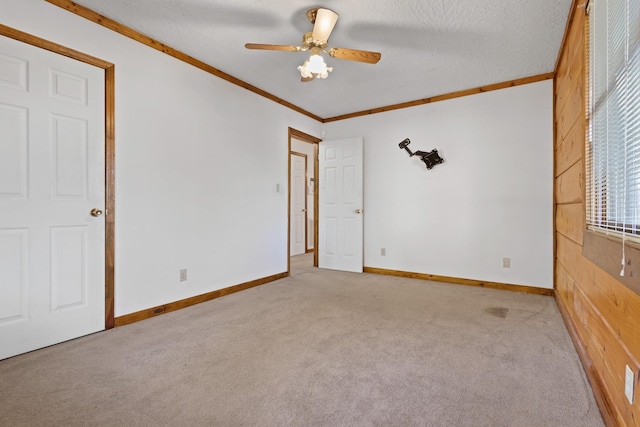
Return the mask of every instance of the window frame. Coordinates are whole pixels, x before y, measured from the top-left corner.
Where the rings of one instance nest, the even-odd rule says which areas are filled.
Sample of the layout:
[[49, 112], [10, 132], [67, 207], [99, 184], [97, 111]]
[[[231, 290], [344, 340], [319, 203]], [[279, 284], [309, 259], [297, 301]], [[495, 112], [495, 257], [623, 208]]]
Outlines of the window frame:
[[[614, 224], [608, 227], [590, 223], [589, 210], [594, 203], [601, 203], [603, 199], [595, 197], [594, 193], [598, 187], [593, 183], [593, 176], [588, 174], [593, 154], [593, 114], [595, 110], [593, 103], [593, 92], [591, 39], [589, 8], [593, 6], [594, 0], [589, 0], [585, 8], [584, 39], [585, 115], [586, 125], [585, 129], [584, 174], [584, 202], [585, 206], [582, 255], [636, 293], [640, 295], [640, 224], [630, 225], [634, 232], [622, 231], [623, 224]], [[608, 87], [604, 94], [596, 101], [599, 105], [612, 95]], [[608, 218], [600, 216], [599, 220], [601, 224], [609, 222]], [[624, 255], [624, 275], [621, 275], [623, 253]], [[606, 207], [599, 214], [607, 214]], [[640, 44], [633, 49], [640, 49]]]
[[[624, 211], [622, 215], [622, 223], [609, 217], [609, 212], [617, 212], [619, 207], [615, 202], [607, 206], [607, 199], [609, 195], [620, 197], [621, 193], [613, 194], [609, 193], [606, 189], [610, 182], [615, 185], [615, 174], [593, 177], [594, 149], [594, 115], [602, 112], [601, 108], [606, 108], [611, 97], [618, 96], [615, 90], [618, 86], [612, 88], [609, 82], [598, 98], [594, 100], [594, 81], [592, 72], [596, 67], [592, 61], [591, 24], [590, 10], [596, 0], [589, 0], [585, 8], [586, 14], [584, 33], [585, 37], [585, 107], [586, 123], [585, 146], [585, 221], [587, 229], [623, 240], [640, 243], [640, 222], [627, 224]], [[620, 62], [614, 73], [617, 77], [627, 73], [628, 64], [626, 59]], [[640, 41], [632, 49], [630, 56], [640, 56]], [[628, 193], [628, 187], [632, 185], [626, 181], [626, 171], [621, 194]], [[615, 163], [618, 167], [622, 162], [625, 169], [628, 162], [616, 159]], [[605, 151], [609, 151], [615, 142], [606, 144]], [[623, 142], [623, 147], [617, 147], [625, 153], [628, 149]], [[596, 178], [600, 178], [600, 182], [595, 182]], [[602, 147], [596, 148], [602, 152]]]

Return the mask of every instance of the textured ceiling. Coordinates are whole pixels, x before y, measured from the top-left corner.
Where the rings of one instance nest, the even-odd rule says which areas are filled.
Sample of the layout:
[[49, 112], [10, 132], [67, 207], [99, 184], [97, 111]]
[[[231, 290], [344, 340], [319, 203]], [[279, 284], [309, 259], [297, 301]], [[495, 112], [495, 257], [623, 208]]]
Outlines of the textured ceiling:
[[[352, 1], [326, 0], [321, 3], [293, 0], [73, 0], [78, 3], [287, 101], [320, 117], [325, 118], [546, 73], [553, 71], [572, 0], [390, 0]], [[340, 16], [329, 40], [329, 46], [382, 52], [380, 63], [374, 65], [330, 58], [324, 60], [335, 69], [327, 79], [302, 83], [297, 68], [309, 55], [304, 52], [257, 51], [243, 48], [246, 42], [273, 44], [300, 45], [303, 33], [312, 30], [312, 24], [306, 19], [306, 10], [319, 6], [335, 10]]]

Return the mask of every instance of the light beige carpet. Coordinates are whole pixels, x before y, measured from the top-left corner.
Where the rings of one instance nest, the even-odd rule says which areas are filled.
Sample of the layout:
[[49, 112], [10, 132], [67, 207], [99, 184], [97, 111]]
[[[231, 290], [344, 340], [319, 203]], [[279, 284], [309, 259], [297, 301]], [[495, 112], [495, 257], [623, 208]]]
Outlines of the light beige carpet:
[[377, 275], [317, 270], [309, 266], [310, 256], [294, 258], [292, 277], [158, 317], [9, 359], [0, 362], [0, 426], [517, 426], [603, 426], [602, 420], [578, 359], [553, 298], [494, 290]]

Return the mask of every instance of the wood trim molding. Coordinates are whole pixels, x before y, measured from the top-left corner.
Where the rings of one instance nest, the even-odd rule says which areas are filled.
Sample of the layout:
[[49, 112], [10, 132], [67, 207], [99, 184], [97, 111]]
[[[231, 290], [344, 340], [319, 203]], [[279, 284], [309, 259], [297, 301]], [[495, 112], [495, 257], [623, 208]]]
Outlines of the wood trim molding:
[[112, 67], [115, 65], [111, 63], [73, 49], [69, 48], [39, 37], [26, 33], [14, 28], [1, 24], [0, 25], [0, 35], [8, 37], [22, 42], [27, 43], [52, 52], [98, 67], [105, 69]]
[[175, 58], [229, 82], [273, 101], [317, 121], [322, 122], [322, 118], [266, 91], [261, 89], [235, 77], [182, 52], [115, 21], [83, 6], [77, 4], [70, 0], [44, 0], [50, 3], [118, 33]]
[[320, 171], [319, 164], [319, 145], [320, 141], [316, 142], [318, 143], [314, 143], [314, 213], [314, 253], [313, 258], [314, 256], [313, 267], [319, 267], [319, 250], [320, 246], [319, 241], [319, 182], [320, 180], [319, 175]]
[[563, 300], [556, 294], [555, 299], [561, 315], [581, 362], [584, 371], [590, 384], [597, 404], [606, 426], [617, 426], [615, 419], [613, 406], [605, 392], [605, 388], [596, 369], [588, 355], [585, 347], [580, 338]]
[[88, 64], [105, 70], [105, 213], [105, 329], [110, 329], [114, 327], [114, 300], [115, 276], [114, 269], [115, 247], [115, 68], [114, 64], [52, 42], [4, 25], [0, 23], [0, 35], [44, 49]]
[[361, 111], [342, 115], [324, 119], [323, 123], [331, 122], [369, 115], [427, 104], [486, 92], [547, 80], [554, 78], [556, 73], [552, 72], [534, 76], [513, 80], [481, 87], [454, 92], [422, 99]]
[[106, 81], [105, 92], [105, 110], [106, 114], [105, 133], [105, 179], [107, 184], [105, 190], [105, 236], [106, 242], [105, 265], [106, 280], [105, 295], [105, 329], [112, 329], [115, 325], [115, 215], [116, 211], [115, 192], [115, 161], [115, 66], [111, 66], [105, 69], [105, 77]]
[[532, 294], [550, 296], [554, 296], [554, 290], [550, 289], [502, 283], [459, 278], [422, 273], [409, 272], [369, 267], [364, 266], [363, 272], [378, 274], [395, 276], [434, 281], [470, 286], [482, 287], [487, 288]]
[[285, 272], [236, 285], [199, 295], [169, 303], [136, 312], [121, 316], [115, 318], [115, 326], [122, 326], [150, 318], [194, 305], [214, 299], [237, 292], [268, 283], [287, 277], [289, 274]]
[[301, 140], [311, 143], [315, 143], [315, 144], [319, 143], [323, 140], [322, 139], [303, 132], [293, 128], [289, 127], [289, 133], [290, 137]]

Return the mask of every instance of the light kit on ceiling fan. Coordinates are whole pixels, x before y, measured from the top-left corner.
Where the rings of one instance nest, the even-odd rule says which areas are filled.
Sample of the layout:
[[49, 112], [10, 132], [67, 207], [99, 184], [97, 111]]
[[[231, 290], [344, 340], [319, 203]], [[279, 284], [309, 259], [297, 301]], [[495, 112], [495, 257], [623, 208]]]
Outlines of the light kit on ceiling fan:
[[375, 64], [381, 59], [381, 53], [343, 48], [336, 48], [326, 49], [329, 37], [338, 19], [338, 14], [330, 9], [322, 8], [315, 8], [307, 11], [307, 17], [314, 26], [312, 31], [303, 35], [302, 46], [274, 45], [249, 43], [245, 44], [246, 49], [291, 51], [296, 52], [310, 50], [311, 55], [302, 65], [297, 67], [301, 75], [301, 81], [308, 82], [315, 78], [326, 79], [333, 68], [326, 65], [322, 56], [322, 51], [333, 58]]
[[304, 61], [303, 65], [297, 67], [304, 82], [305, 81], [309, 81], [316, 78], [326, 79], [331, 71], [333, 71], [333, 67], [329, 67], [328, 68], [321, 55], [321, 51], [318, 47], [311, 48], [311, 54], [310, 58]]

